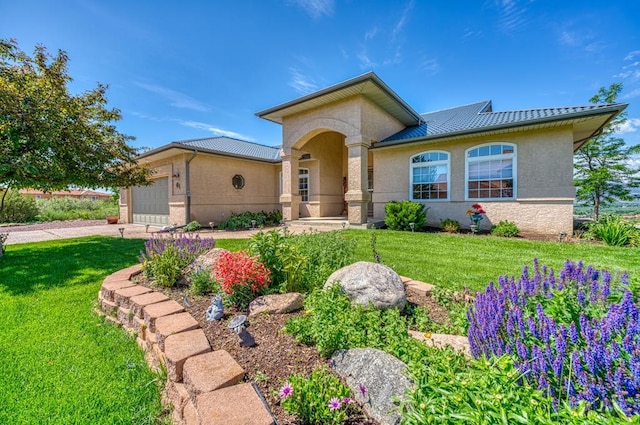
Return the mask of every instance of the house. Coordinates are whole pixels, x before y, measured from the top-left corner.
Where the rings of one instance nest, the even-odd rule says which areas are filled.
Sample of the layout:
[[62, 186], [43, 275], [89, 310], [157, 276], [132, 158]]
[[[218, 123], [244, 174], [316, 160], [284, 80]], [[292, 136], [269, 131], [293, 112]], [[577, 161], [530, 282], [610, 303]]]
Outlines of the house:
[[292, 221], [304, 217], [327, 217], [346, 216], [352, 226], [383, 220], [385, 204], [390, 201], [408, 199], [424, 203], [428, 208], [428, 224], [437, 226], [445, 218], [457, 219], [465, 226], [469, 221], [465, 213], [473, 203], [480, 202], [488, 213], [481, 228], [487, 228], [501, 220], [514, 221], [522, 231], [550, 234], [572, 231], [575, 191], [573, 183], [573, 153], [627, 107], [626, 103], [494, 112], [490, 100], [420, 115], [375, 74], [370, 72], [327, 88], [259, 112], [256, 116], [282, 125], [282, 147], [273, 147], [222, 137], [174, 142], [142, 154], [139, 161], [155, 169], [153, 185], [120, 190], [121, 218], [128, 222], [158, 225], [196, 220], [202, 223], [219, 222], [235, 212], [281, 209], [285, 221]]
[[110, 200], [112, 196], [111, 194], [107, 193], [84, 189], [77, 189], [62, 191], [55, 191], [47, 192], [31, 189], [22, 189], [18, 192], [22, 195], [36, 199], [49, 199], [57, 197], [80, 199], [84, 199], [93, 201], [100, 200]]

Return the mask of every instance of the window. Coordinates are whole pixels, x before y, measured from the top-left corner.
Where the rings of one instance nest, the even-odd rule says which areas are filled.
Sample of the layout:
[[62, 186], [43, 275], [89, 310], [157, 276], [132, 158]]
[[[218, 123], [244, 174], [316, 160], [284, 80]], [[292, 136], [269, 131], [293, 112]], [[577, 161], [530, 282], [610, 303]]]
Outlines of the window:
[[309, 168], [299, 168], [299, 193], [302, 202], [309, 202]]
[[516, 198], [515, 189], [515, 176], [516, 160], [515, 145], [509, 144], [490, 144], [469, 149], [466, 153], [466, 169], [467, 199], [512, 199]]
[[449, 154], [445, 152], [433, 151], [421, 153], [411, 157], [410, 169], [411, 189], [410, 196], [412, 200], [448, 200], [449, 196], [448, 188], [449, 184]]

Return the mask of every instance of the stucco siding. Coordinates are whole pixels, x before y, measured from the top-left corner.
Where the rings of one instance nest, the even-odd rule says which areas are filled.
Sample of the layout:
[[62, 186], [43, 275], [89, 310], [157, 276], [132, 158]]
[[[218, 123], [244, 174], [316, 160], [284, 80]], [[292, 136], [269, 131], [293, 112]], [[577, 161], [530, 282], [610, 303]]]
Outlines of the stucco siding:
[[459, 221], [466, 228], [470, 223], [465, 213], [475, 200], [465, 200], [465, 151], [470, 148], [492, 142], [507, 142], [516, 146], [516, 199], [500, 201], [493, 200], [479, 201], [488, 213], [482, 224], [484, 229], [502, 220], [514, 221], [522, 231], [541, 233], [571, 232], [573, 224], [573, 199], [575, 194], [572, 172], [573, 153], [572, 148], [572, 132], [570, 126], [557, 129], [520, 134], [513, 133], [500, 137], [486, 137], [446, 143], [415, 144], [373, 151], [375, 164], [373, 201], [375, 218], [384, 218], [384, 206], [387, 201], [410, 199], [410, 158], [418, 153], [434, 150], [449, 152], [450, 158], [450, 186], [449, 201], [423, 201], [428, 208], [428, 224], [437, 227], [442, 219], [451, 218]]

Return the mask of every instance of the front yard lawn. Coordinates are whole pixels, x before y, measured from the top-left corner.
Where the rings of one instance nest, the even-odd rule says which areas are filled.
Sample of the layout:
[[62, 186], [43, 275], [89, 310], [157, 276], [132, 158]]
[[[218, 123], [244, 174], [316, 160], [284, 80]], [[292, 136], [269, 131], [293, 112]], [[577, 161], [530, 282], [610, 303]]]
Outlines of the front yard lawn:
[[95, 314], [93, 308], [102, 281], [106, 275], [135, 263], [144, 241], [101, 237], [86, 238], [10, 246], [0, 264], [0, 424], [137, 424], [156, 423], [162, 411], [158, 383], [164, 383], [164, 379], [150, 372], [134, 339]]

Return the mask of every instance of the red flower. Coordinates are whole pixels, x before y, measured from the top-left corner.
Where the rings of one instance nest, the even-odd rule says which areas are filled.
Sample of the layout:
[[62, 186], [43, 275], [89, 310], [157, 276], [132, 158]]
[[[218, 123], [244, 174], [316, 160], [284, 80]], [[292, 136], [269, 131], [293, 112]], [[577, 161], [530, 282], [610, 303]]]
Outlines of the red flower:
[[216, 278], [221, 285], [224, 292], [228, 294], [233, 294], [235, 286], [249, 287], [253, 293], [266, 286], [270, 281], [270, 270], [257, 260], [257, 258], [251, 256], [245, 251], [237, 252], [223, 252], [217, 261], [214, 266], [214, 274]]

